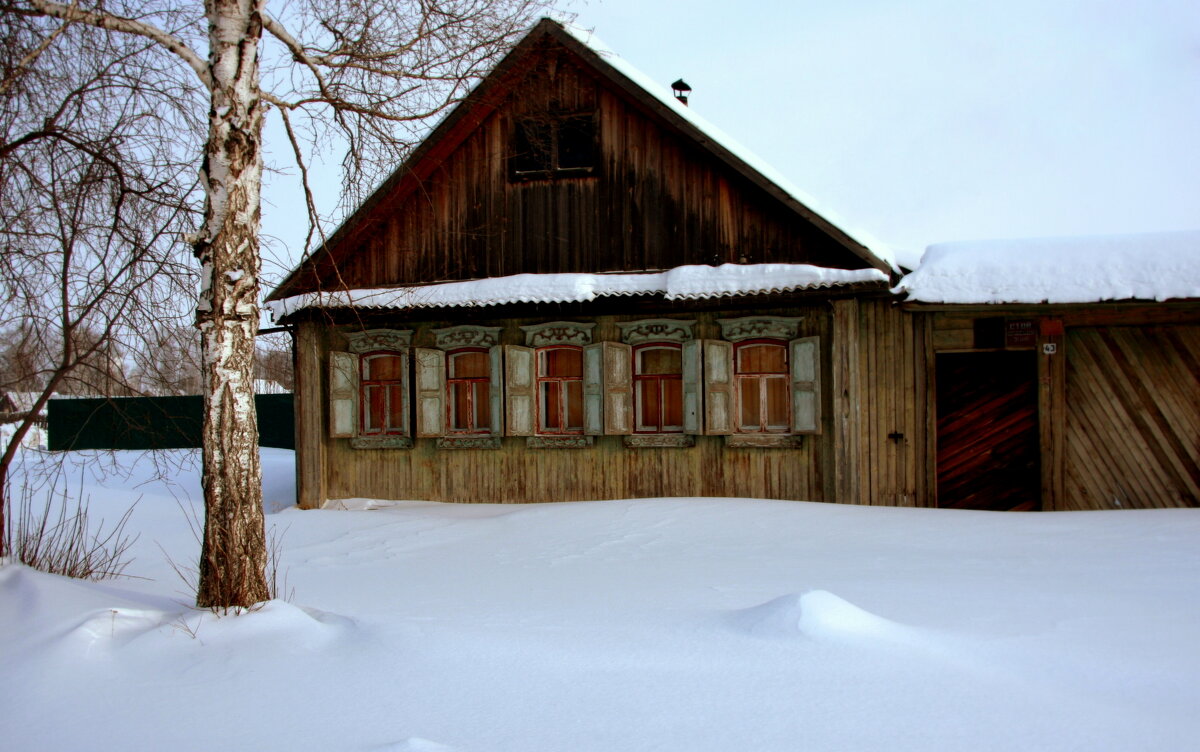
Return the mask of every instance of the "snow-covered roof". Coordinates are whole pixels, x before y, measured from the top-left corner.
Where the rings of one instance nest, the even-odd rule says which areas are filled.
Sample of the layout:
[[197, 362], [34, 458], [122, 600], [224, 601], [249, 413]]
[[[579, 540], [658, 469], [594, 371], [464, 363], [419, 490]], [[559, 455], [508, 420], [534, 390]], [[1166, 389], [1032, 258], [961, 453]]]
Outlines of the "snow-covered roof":
[[[866, 249], [866, 254], [854, 251], [869, 263], [890, 266], [893, 271], [899, 271], [895, 251], [862, 229], [851, 225], [786, 179], [767, 163], [688, 107], [679, 102], [667, 88], [636, 68], [606, 45], [591, 31], [551, 19], [542, 19], [592, 52], [614, 72], [696, 129], [702, 141], [740, 161], [787, 197], [799, 203], [819, 221]], [[331, 247], [358, 222], [363, 212], [393, 189], [399, 176], [411, 173], [412, 164], [406, 164], [384, 180], [366, 200], [341, 221], [326, 243]], [[468, 101], [446, 113], [426, 138], [425, 146], [438, 137], [437, 133], [468, 109]], [[267, 298], [277, 297], [288, 288], [298, 273], [313, 256], [304, 259]], [[418, 162], [423, 150], [419, 148], [410, 159]], [[478, 86], [486, 87], [489, 81], [486, 77]]]
[[844, 270], [823, 268], [804, 264], [725, 264], [718, 267], [689, 265], [661, 272], [596, 274], [584, 273], [523, 274], [504, 277], [413, 286], [308, 293], [266, 303], [276, 319], [306, 308], [374, 308], [475, 307], [520, 303], [560, 303], [585, 302], [607, 296], [662, 295], [669, 300], [694, 299], [776, 293], [863, 283], [887, 283], [888, 277], [877, 269]]
[[601, 57], [610, 66], [693, 126], [715, 144], [725, 149], [768, 180], [793, 199], [799, 202], [871, 252], [876, 257], [898, 270], [895, 251], [863, 229], [852, 225], [792, 183], [767, 163], [689, 107], [678, 101], [669, 89], [635, 67], [605, 44], [592, 31], [564, 23], [564, 29], [574, 38]]
[[916, 270], [903, 278], [894, 292], [907, 294], [908, 300], [932, 303], [963, 304], [1016, 303], [1082, 303], [1132, 299], [1161, 301], [1171, 299], [1200, 298], [1200, 230], [1189, 231], [1108, 236], [997, 240], [944, 243], [929, 246]]

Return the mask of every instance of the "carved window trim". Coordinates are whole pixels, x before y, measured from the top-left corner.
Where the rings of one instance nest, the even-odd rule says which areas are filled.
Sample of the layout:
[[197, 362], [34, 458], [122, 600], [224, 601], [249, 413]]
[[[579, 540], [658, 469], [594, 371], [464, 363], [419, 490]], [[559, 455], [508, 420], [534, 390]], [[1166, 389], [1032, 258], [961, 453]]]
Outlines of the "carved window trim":
[[777, 339], [786, 342], [795, 339], [799, 336], [799, 326], [804, 317], [750, 316], [732, 319], [718, 319], [717, 323], [721, 329], [722, 339], [736, 343], [749, 339]]
[[617, 324], [621, 331], [621, 341], [632, 346], [636, 346], [653, 342], [663, 342], [680, 343], [694, 339], [694, 320], [662, 319], [649, 319], [627, 322], [621, 322]]
[[658, 448], [687, 448], [695, 446], [695, 436], [689, 434], [675, 433], [666, 433], [662, 434], [634, 434], [623, 437], [624, 445], [628, 448], [635, 449]]
[[435, 339], [435, 347], [445, 351], [459, 350], [465, 348], [489, 348], [500, 344], [500, 337], [501, 327], [488, 327], [473, 325], [460, 325], [449, 327], [431, 330]]
[[587, 435], [534, 435], [526, 438], [526, 447], [533, 449], [586, 449], [593, 445], [594, 437]]
[[538, 324], [520, 326], [525, 335], [526, 346], [538, 348], [555, 345], [567, 345], [584, 346], [592, 343], [592, 331], [596, 326], [595, 322], [588, 323], [564, 321], [557, 321]]
[[402, 352], [411, 346], [413, 330], [373, 329], [347, 333], [348, 347], [349, 351], [360, 354], [376, 351], [393, 351]]

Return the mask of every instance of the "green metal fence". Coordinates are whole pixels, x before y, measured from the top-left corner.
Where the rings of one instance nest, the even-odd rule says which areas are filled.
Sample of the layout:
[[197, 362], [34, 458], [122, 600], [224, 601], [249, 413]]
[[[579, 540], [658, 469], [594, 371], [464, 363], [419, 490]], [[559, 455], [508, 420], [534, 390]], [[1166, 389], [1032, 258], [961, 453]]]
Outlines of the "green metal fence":
[[[48, 449], [53, 450], [104, 449], [158, 449], [199, 447], [201, 443], [202, 396], [181, 396], [175, 397], [68, 398], [50, 400], [48, 404]], [[255, 396], [260, 446], [294, 449], [294, 427], [293, 394], [265, 394]]]

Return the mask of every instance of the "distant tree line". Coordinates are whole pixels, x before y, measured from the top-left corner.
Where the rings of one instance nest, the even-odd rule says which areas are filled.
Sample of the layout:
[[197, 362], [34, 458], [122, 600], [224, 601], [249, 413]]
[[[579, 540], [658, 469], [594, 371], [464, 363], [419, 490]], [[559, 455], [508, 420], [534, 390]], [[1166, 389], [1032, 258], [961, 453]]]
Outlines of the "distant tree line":
[[[84, 353], [73, 367], [58, 380], [53, 394], [63, 396], [109, 397], [200, 395], [202, 390], [199, 334], [192, 325], [167, 323], [133, 337], [135, 349], [125, 342], [86, 327], [72, 330], [72, 351]], [[62, 342], [52, 340], [62, 332], [39, 332], [31, 324], [19, 324], [0, 331], [0, 392], [35, 394], [44, 391], [56, 372], [55, 354], [63, 350]], [[276, 385], [284, 391], [291, 392], [294, 385], [289, 337], [285, 334], [274, 334], [258, 338], [255, 355], [255, 380], [262, 392], [266, 384]]]

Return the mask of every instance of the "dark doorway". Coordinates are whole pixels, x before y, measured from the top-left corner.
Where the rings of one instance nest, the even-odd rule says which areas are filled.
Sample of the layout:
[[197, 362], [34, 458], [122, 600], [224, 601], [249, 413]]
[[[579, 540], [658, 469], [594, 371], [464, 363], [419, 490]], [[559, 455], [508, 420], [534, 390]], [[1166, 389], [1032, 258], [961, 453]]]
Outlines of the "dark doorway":
[[945, 353], [936, 355], [937, 461], [937, 492], [939, 507], [990, 510], [1039, 510], [1041, 491], [1036, 354], [1030, 350], [970, 353]]

